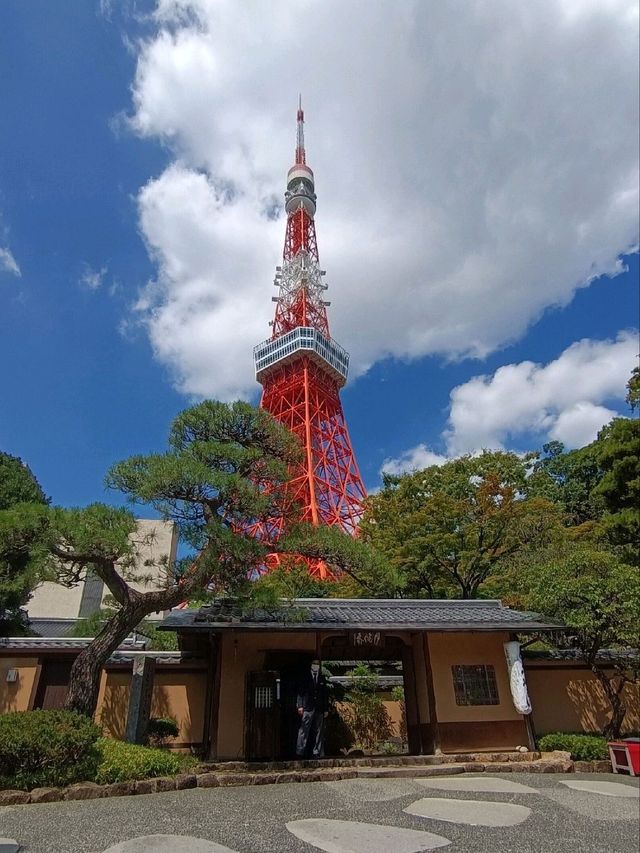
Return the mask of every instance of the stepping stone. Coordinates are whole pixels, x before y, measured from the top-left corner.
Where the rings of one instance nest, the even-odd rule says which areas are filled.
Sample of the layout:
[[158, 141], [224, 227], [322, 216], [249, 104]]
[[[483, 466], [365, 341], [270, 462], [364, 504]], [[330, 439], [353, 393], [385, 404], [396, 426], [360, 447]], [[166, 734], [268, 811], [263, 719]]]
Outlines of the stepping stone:
[[425, 779], [417, 778], [415, 782], [427, 788], [450, 791], [475, 793], [535, 794], [539, 793], [536, 789], [517, 782], [493, 776], [485, 777], [473, 777], [466, 776], [459, 778]]
[[133, 838], [110, 847], [103, 853], [236, 853], [228, 847], [210, 841], [189, 836], [167, 835], [158, 834]]
[[406, 813], [420, 817], [472, 826], [488, 826], [493, 827], [517, 825], [525, 821], [531, 815], [531, 809], [526, 807], [509, 803], [469, 800], [434, 798], [424, 798], [413, 803], [404, 809]]
[[286, 827], [294, 836], [326, 853], [390, 853], [420, 853], [449, 845], [450, 840], [432, 833], [383, 825], [349, 821], [321, 819], [304, 819], [287, 823]]
[[18, 853], [20, 846], [18, 842], [12, 839], [4, 838], [0, 838], [0, 853]]
[[416, 796], [416, 788], [413, 780], [407, 779], [350, 779], [323, 783], [331, 792], [339, 796], [362, 802], [383, 802], [401, 798], [410, 795]]
[[561, 783], [569, 788], [610, 797], [623, 798], [640, 798], [640, 789], [637, 784], [631, 785], [617, 782], [581, 780], [567, 781], [562, 780]]

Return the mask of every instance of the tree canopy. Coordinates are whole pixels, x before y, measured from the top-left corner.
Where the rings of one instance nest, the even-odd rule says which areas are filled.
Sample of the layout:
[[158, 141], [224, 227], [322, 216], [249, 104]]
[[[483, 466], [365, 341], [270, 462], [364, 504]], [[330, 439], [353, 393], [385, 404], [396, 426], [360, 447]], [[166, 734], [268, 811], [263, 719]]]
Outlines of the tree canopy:
[[441, 465], [399, 476], [385, 476], [383, 490], [369, 498], [361, 526], [362, 538], [384, 554], [395, 572], [395, 593], [407, 597], [476, 597], [490, 574], [515, 554], [543, 542], [560, 522], [561, 514], [550, 500], [526, 496], [527, 462], [512, 453], [486, 452], [476, 457], [466, 456]]
[[25, 628], [23, 609], [39, 579], [35, 556], [43, 523], [43, 509], [48, 505], [48, 500], [30, 468], [17, 457], [0, 452], [0, 636], [23, 632]]

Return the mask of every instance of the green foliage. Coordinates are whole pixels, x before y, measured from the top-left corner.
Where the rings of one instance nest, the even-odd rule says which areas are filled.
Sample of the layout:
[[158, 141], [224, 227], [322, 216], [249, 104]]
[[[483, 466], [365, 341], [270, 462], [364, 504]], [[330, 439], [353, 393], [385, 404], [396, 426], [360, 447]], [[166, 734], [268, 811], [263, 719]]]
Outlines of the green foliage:
[[[528, 595], [528, 606], [565, 622], [572, 629], [572, 642], [599, 682], [611, 707], [611, 715], [604, 732], [609, 736], [618, 736], [624, 719], [625, 711], [623, 691], [626, 684], [637, 679], [639, 669], [640, 627], [638, 616], [640, 609], [640, 575], [636, 567], [624, 563], [618, 555], [590, 544], [574, 543], [543, 563], [530, 565], [527, 573]], [[600, 649], [609, 649], [612, 653], [604, 663], [599, 659]], [[622, 652], [616, 657], [615, 651]]]
[[608, 759], [609, 755], [606, 738], [598, 735], [574, 734], [557, 732], [545, 735], [538, 739], [537, 746], [540, 751], [548, 752], [556, 750], [570, 752], [572, 760], [588, 761]]
[[179, 733], [179, 728], [176, 719], [169, 717], [152, 718], [149, 719], [147, 730], [147, 737], [151, 745], [160, 747], [166, 745], [166, 742], [171, 738], [177, 737]]
[[376, 548], [389, 562], [388, 578], [394, 571], [396, 587], [387, 588], [387, 593], [407, 597], [476, 597], [489, 576], [518, 552], [536, 547], [549, 539], [561, 522], [561, 513], [551, 502], [541, 497], [526, 497], [527, 463], [512, 453], [485, 452], [477, 457], [465, 456], [442, 465], [398, 477], [385, 476], [383, 490], [369, 498], [361, 526], [362, 539]]
[[0, 452], [0, 510], [4, 510], [21, 503], [32, 503], [45, 505], [49, 502], [31, 469], [19, 458]]
[[391, 698], [399, 704], [401, 714], [400, 718], [399, 731], [398, 733], [404, 745], [408, 742], [408, 737], [406, 711], [406, 704], [404, 687], [400, 686], [392, 687]]
[[601, 431], [595, 444], [597, 448], [602, 477], [593, 492], [604, 500], [606, 511], [602, 518], [602, 527], [607, 538], [613, 546], [621, 547], [626, 562], [638, 565], [640, 534], [640, 421], [636, 419], [616, 418]]
[[365, 664], [360, 664], [348, 674], [355, 678], [345, 697], [346, 705], [342, 708], [342, 713], [355, 738], [356, 744], [365, 749], [372, 750], [377, 748], [380, 743], [388, 740], [392, 735], [392, 723], [383, 701], [377, 690], [379, 682], [378, 676]]
[[602, 476], [598, 450], [593, 444], [576, 450], [566, 451], [563, 444], [557, 440], [543, 445], [543, 454], [535, 463], [527, 485], [528, 495], [549, 499], [563, 508], [568, 525], [575, 526], [595, 521], [601, 517], [605, 509], [602, 497], [594, 492]]
[[21, 633], [25, 630], [24, 619], [21, 609], [27, 603], [31, 593], [40, 579], [35, 558], [42, 526], [43, 511], [48, 504], [48, 500], [30, 469], [19, 458], [0, 452], [0, 636]]
[[197, 763], [194, 759], [161, 749], [132, 744], [107, 738], [101, 738], [97, 743], [100, 759], [95, 779], [99, 784], [103, 784], [174, 775]]
[[46, 529], [47, 507], [41, 504], [31, 503], [22, 503], [0, 511], [0, 636], [6, 636], [15, 633], [24, 633], [25, 628], [22, 609], [27, 603], [31, 593], [42, 578], [42, 561], [44, 552], [42, 541], [43, 533]]
[[561, 619], [574, 630], [577, 645], [584, 653], [590, 666], [594, 662], [599, 649], [636, 648], [640, 646], [640, 626], [637, 616], [640, 611], [640, 575], [636, 569], [625, 564], [613, 553], [587, 545], [574, 545], [541, 565], [531, 567], [528, 578], [530, 592], [528, 602], [529, 606], [551, 617]]
[[16, 712], [0, 715], [0, 788], [15, 788], [27, 790], [37, 787], [67, 785], [77, 781], [92, 780], [96, 773], [99, 758], [96, 745], [100, 732], [98, 727], [89, 719], [79, 714], [58, 710]]
[[147, 638], [147, 647], [150, 650], [165, 651], [176, 651], [179, 649], [177, 632], [173, 631], [161, 631], [149, 621], [145, 621], [138, 626], [136, 630], [141, 634]]
[[636, 366], [633, 370], [630, 378], [627, 384], [627, 392], [626, 400], [633, 412], [640, 407], [640, 366]]
[[327, 597], [334, 582], [318, 580], [310, 575], [306, 564], [297, 557], [285, 558], [282, 564], [263, 575], [254, 582], [247, 586], [246, 591], [247, 595], [244, 609], [260, 608], [274, 612], [295, 599], [304, 598], [318, 598]]

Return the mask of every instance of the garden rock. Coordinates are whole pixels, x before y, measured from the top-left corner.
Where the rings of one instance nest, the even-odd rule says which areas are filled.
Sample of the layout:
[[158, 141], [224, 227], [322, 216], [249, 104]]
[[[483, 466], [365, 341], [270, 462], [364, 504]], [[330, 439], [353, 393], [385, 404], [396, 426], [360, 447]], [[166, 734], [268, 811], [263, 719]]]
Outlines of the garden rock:
[[9, 790], [0, 791], [0, 805], [11, 805], [28, 803], [30, 800], [30, 795], [28, 792], [17, 790], [13, 790], [9, 789]]
[[63, 800], [66, 792], [60, 788], [42, 787], [34, 789], [30, 792], [30, 803], [45, 803]]

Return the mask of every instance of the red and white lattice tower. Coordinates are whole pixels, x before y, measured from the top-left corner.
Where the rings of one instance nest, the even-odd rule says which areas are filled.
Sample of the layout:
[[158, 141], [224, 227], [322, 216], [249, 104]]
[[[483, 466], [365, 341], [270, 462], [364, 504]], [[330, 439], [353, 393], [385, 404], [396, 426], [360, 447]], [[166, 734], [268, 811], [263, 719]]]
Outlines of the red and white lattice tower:
[[[313, 172], [306, 163], [304, 140], [304, 114], [300, 104], [297, 115], [297, 141], [294, 164], [288, 171], [285, 204], [287, 223], [282, 265], [277, 267], [274, 284], [278, 287], [278, 296], [272, 298], [276, 305], [271, 337], [254, 348], [256, 378], [263, 386], [261, 405], [298, 437], [303, 447], [303, 462], [293, 471], [289, 487], [291, 499], [302, 508], [302, 519], [316, 525], [336, 525], [352, 535], [356, 533], [366, 494], [356, 463], [338, 392], [347, 380], [349, 356], [330, 336], [325, 297], [324, 271], [320, 269], [314, 219], [316, 208]], [[323, 577], [328, 573], [322, 562], [308, 564], [311, 573]], [[281, 521], [274, 520], [270, 530], [262, 532], [270, 538], [278, 535]]]

